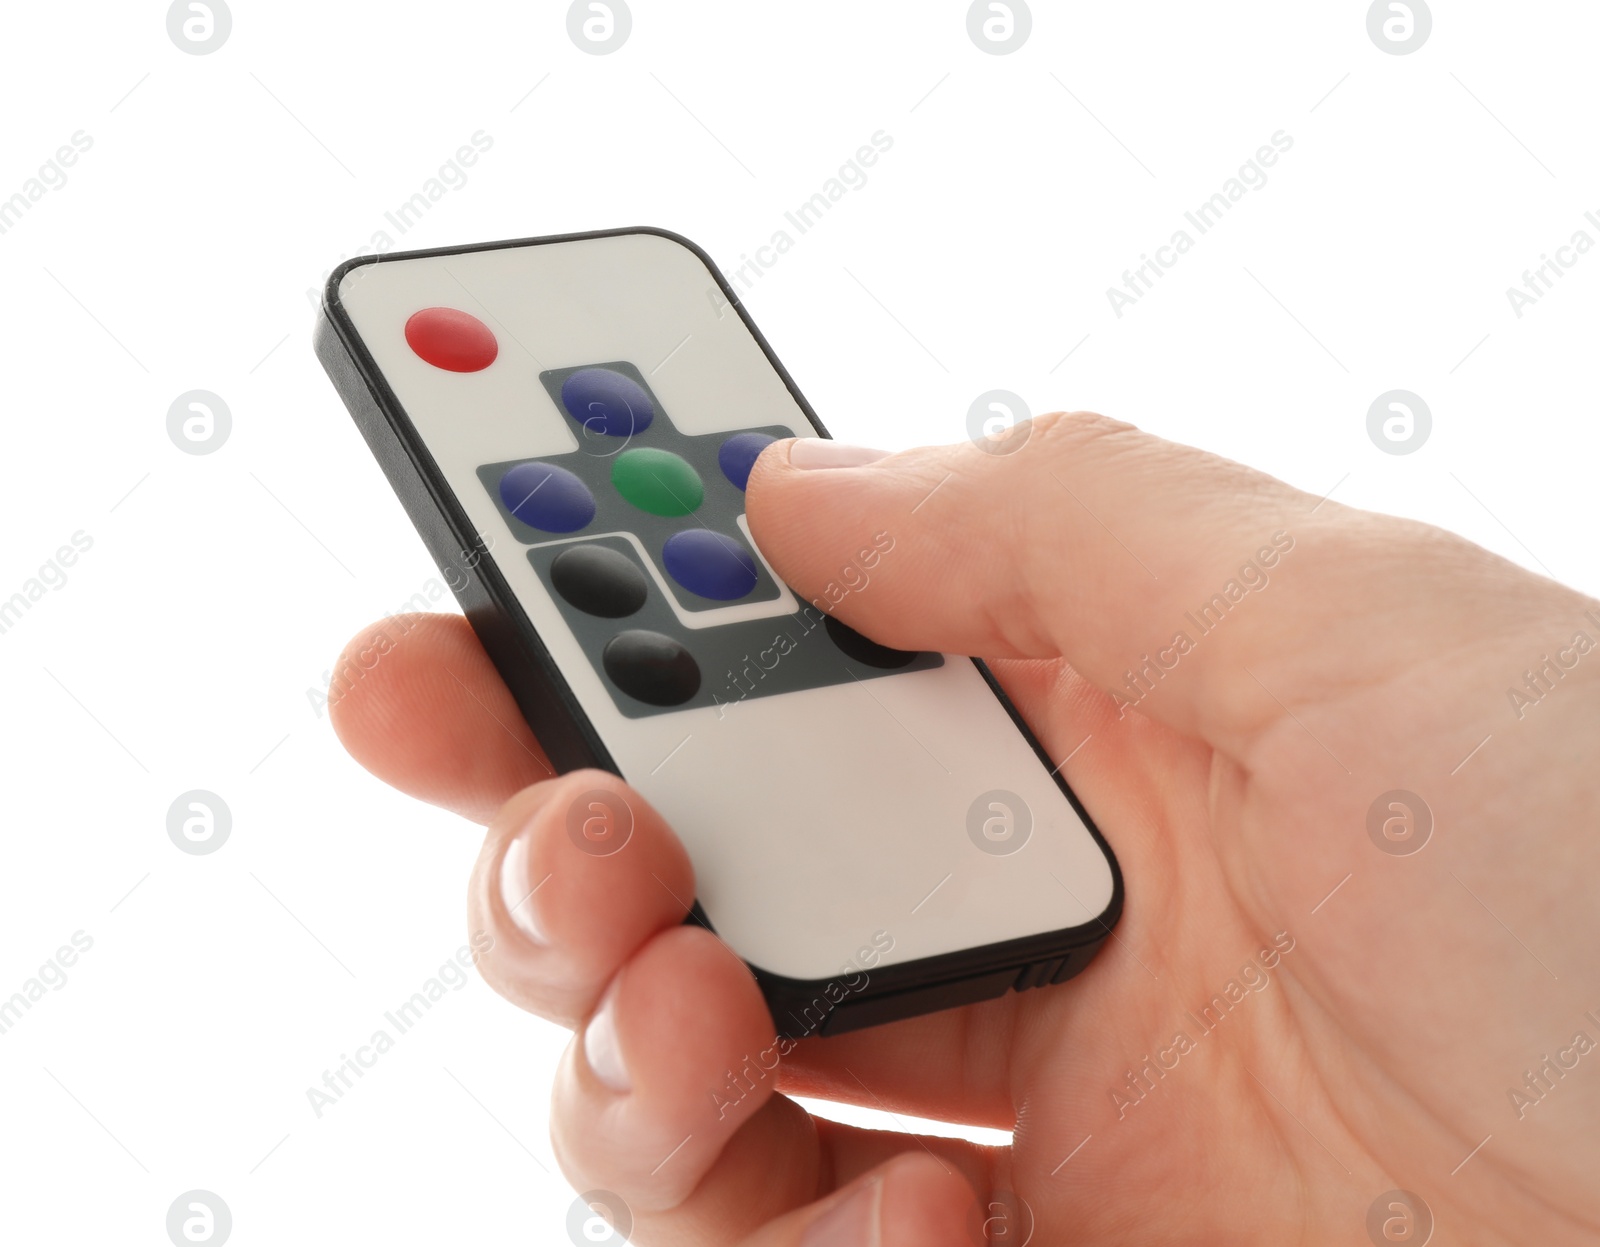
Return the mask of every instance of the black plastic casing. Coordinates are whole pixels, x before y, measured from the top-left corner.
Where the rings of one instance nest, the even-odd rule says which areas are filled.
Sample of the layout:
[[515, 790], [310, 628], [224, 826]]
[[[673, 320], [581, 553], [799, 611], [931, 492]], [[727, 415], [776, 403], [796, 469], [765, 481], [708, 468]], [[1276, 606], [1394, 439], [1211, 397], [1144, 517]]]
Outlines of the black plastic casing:
[[[349, 271], [367, 264], [639, 234], [659, 234], [692, 251], [703, 263], [819, 436], [830, 436], [746, 312], [734, 290], [702, 249], [677, 233], [653, 227], [631, 227], [363, 257], [344, 262], [329, 277], [313, 340], [317, 355], [540, 744], [559, 774], [589, 766], [622, 775], [568, 684], [479, 538], [431, 453], [360, 340], [340, 302], [340, 285]], [[769, 1006], [779, 1039], [836, 1034], [1064, 981], [1085, 968], [1120, 917], [1124, 899], [1123, 879], [1115, 855], [1055, 766], [981, 660], [970, 659], [1105, 853], [1114, 881], [1108, 909], [1088, 924], [825, 979], [797, 981], [747, 963]], [[687, 920], [714, 930], [696, 902]]]

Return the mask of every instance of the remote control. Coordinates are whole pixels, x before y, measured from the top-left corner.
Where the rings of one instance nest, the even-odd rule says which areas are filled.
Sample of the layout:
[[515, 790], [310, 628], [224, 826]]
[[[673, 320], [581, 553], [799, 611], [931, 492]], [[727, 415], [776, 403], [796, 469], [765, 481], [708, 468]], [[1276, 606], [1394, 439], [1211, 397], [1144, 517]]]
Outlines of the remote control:
[[[753, 971], [782, 1038], [832, 1034], [1062, 981], [1083, 969], [1118, 920], [1122, 880], [1110, 848], [980, 661], [963, 656], [904, 652], [877, 643], [829, 613], [842, 597], [806, 602], [780, 580], [754, 543], [743, 512], [746, 481], [760, 450], [778, 438], [828, 436], [708, 256], [687, 240], [659, 229], [637, 228], [358, 258], [330, 276], [315, 337], [316, 352], [553, 764], [562, 772], [590, 765], [618, 774], [651, 801], [686, 843], [699, 892], [689, 918], [714, 930]], [[568, 820], [581, 843], [591, 814], [613, 830], [584, 848], [623, 851], [629, 814], [599, 802]], [[866, 533], [852, 564], [866, 581], [903, 536]]]

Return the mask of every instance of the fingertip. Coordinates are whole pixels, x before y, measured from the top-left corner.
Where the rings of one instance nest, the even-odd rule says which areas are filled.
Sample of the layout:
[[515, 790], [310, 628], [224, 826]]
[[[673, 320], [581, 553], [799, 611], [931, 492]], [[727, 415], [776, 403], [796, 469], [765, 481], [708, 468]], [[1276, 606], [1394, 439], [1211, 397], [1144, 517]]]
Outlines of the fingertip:
[[990, 1237], [971, 1189], [959, 1173], [926, 1153], [905, 1152], [883, 1163], [821, 1205], [819, 1213], [802, 1229], [797, 1247], [956, 1247], [973, 1242], [1000, 1241]]
[[498, 993], [529, 1011], [574, 1028], [590, 1013], [620, 968], [653, 936], [681, 925], [695, 894], [693, 869], [683, 845], [654, 808], [613, 773], [586, 768], [527, 788], [509, 799], [493, 819], [468, 886], [470, 923], [495, 934], [495, 955], [482, 966], [484, 977]]
[[[690, 923], [660, 933], [626, 963], [618, 978], [619, 1032], [638, 1054], [630, 1066], [634, 1085], [660, 1102], [698, 1108], [713, 1104], [712, 1092], [725, 1086], [731, 1072], [740, 1086], [760, 1081], [762, 1093], [747, 1106], [752, 1111], [770, 1090], [776, 1054], [768, 1062], [757, 1059], [763, 1050], [777, 1047], [771, 1015], [750, 971], [716, 934]], [[692, 1068], [705, 1071], [698, 1087], [689, 1072]]]
[[772, 1099], [777, 1040], [761, 994], [747, 968], [710, 931], [686, 924], [657, 934], [623, 964], [564, 1056], [553, 1094], [552, 1138], [570, 1179], [621, 1191], [639, 1210], [664, 1211], [681, 1205], [715, 1163], [725, 1143]]
[[[952, 1247], [973, 1242], [973, 1231], [983, 1235], [985, 1219], [971, 1187], [959, 1171], [924, 1152], [906, 1152], [885, 1163], [880, 1170], [883, 1175], [880, 1236], [882, 1247]], [[992, 1235], [975, 1239], [980, 1242], [1011, 1240]], [[1027, 1242], [1027, 1232], [1017, 1233], [1017, 1242]]]
[[746, 487], [746, 513], [753, 538], [783, 579], [798, 589], [827, 585], [829, 576], [839, 574], [839, 561], [859, 558], [875, 534], [883, 534], [885, 516], [902, 515], [943, 476], [943, 452], [937, 448], [894, 453], [823, 438], [796, 438], [767, 445], [753, 467]]
[[404, 744], [406, 705], [415, 701], [420, 684], [415, 650], [439, 651], [446, 630], [425, 615], [409, 614], [387, 617], [364, 626], [345, 643], [329, 671], [324, 703], [334, 733], [348, 753], [367, 770], [388, 782], [391, 759]]
[[790, 437], [776, 440], [770, 443], [761, 450], [754, 462], [746, 480], [746, 494], [748, 498], [762, 494], [768, 483], [788, 470], [792, 448], [801, 438]]
[[401, 613], [366, 626], [347, 642], [330, 672], [325, 707], [336, 735], [348, 753], [371, 774], [400, 790], [484, 824], [513, 792], [555, 773], [466, 619], [453, 614]]
[[[401, 617], [389, 617], [365, 625], [344, 643], [328, 673], [328, 682], [320, 705], [324, 706], [336, 735], [349, 751], [360, 760], [355, 751], [364, 744], [363, 734], [373, 709], [370, 695], [374, 691], [365, 678], [393, 643], [391, 633], [401, 621]], [[414, 622], [415, 617], [405, 617], [408, 624]], [[314, 710], [319, 705], [314, 697]]]

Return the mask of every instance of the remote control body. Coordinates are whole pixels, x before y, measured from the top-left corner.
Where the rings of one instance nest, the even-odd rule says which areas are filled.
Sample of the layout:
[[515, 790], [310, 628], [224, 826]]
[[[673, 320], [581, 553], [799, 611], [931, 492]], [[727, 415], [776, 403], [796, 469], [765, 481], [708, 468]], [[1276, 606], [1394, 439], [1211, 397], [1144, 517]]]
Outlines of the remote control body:
[[[875, 644], [828, 613], [890, 561], [905, 532], [864, 533], [827, 599], [801, 600], [760, 556], [744, 518], [744, 482], [759, 451], [774, 438], [827, 436], [721, 276], [699, 248], [662, 230], [631, 229], [370, 258], [347, 263], [329, 278], [315, 349], [531, 726], [559, 771], [594, 765], [622, 776], [663, 814], [687, 845], [698, 882], [693, 918], [714, 930], [753, 970], [783, 1037], [834, 1033], [1060, 981], [1083, 969], [1120, 915], [1123, 883], [1109, 847], [982, 665], [966, 656], [906, 653]], [[594, 806], [595, 818], [628, 820], [628, 812]], [[572, 835], [588, 834], [581, 809]]]

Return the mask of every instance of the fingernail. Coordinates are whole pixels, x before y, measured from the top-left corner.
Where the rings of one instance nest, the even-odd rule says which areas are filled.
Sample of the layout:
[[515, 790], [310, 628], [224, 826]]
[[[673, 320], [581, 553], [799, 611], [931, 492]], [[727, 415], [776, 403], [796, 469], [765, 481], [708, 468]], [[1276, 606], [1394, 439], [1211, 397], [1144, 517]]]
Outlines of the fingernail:
[[621, 1054], [615, 1018], [616, 985], [612, 984], [585, 1029], [583, 1042], [586, 1061], [598, 1080], [612, 1091], [619, 1093], [631, 1091], [632, 1085]]
[[878, 1232], [882, 1182], [876, 1175], [808, 1226], [801, 1240], [801, 1247], [878, 1247], [881, 1240]]
[[823, 438], [801, 438], [792, 443], [789, 456], [791, 466], [802, 469], [837, 468], [863, 466], [887, 457], [891, 452], [877, 449], [855, 446]]
[[536, 922], [534, 893], [537, 889], [530, 881], [528, 841], [525, 834], [515, 838], [507, 845], [501, 863], [499, 883], [503, 907], [514, 926], [533, 944], [544, 947], [549, 940]]

